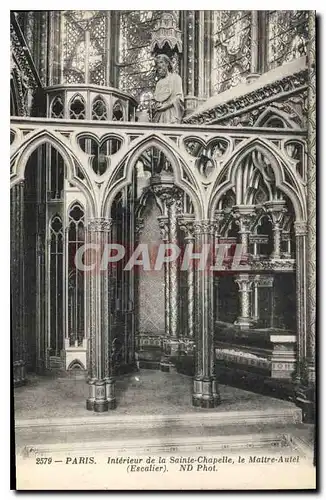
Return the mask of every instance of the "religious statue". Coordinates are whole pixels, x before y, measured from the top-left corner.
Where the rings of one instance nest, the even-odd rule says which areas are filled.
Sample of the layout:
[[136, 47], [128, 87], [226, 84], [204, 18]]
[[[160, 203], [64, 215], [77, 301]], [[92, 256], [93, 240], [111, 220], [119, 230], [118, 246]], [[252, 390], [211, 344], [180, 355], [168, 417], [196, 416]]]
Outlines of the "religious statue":
[[181, 77], [176, 73], [172, 72], [172, 66], [170, 58], [164, 54], [160, 54], [155, 58], [156, 71], [159, 78], [154, 93], [154, 102], [152, 112], [152, 121], [158, 123], [181, 123], [184, 111], [182, 83]]

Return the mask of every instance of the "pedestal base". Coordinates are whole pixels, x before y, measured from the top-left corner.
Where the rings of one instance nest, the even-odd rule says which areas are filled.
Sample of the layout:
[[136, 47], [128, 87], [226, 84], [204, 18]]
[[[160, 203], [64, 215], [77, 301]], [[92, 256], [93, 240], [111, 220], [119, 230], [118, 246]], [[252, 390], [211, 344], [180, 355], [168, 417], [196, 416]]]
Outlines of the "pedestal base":
[[115, 384], [113, 379], [96, 380], [93, 379], [89, 381], [89, 389], [90, 393], [89, 397], [86, 401], [86, 409], [92, 411], [100, 413], [101, 412], [105, 412], [116, 408], [115, 388]]
[[221, 402], [219, 396], [213, 397], [211, 399], [201, 398], [197, 398], [199, 397], [193, 395], [192, 400], [192, 405], [195, 407], [203, 408], [205, 409], [214, 408], [218, 406]]
[[221, 402], [219, 394], [217, 388], [217, 383], [214, 377], [208, 379], [204, 379], [194, 378], [194, 389], [192, 398], [192, 402], [193, 406], [203, 408], [213, 408], [218, 406]]
[[255, 322], [250, 318], [242, 317], [240, 317], [233, 323], [241, 329], [247, 329], [253, 326]]
[[315, 387], [312, 385], [308, 387], [298, 385], [295, 391], [295, 402], [297, 406], [301, 408], [302, 412], [302, 419], [303, 423], [314, 423], [316, 418], [315, 414], [316, 410], [315, 406]]
[[26, 372], [25, 365], [24, 361], [21, 360], [13, 362], [13, 373], [14, 387], [18, 387], [25, 384], [26, 382]]
[[87, 399], [86, 404], [86, 409], [90, 411], [99, 412], [97, 413], [105, 412], [109, 410], [117, 409], [116, 408], [117, 406], [115, 398], [114, 400], [107, 401], [109, 400], [103, 401], [94, 401], [90, 399]]
[[170, 372], [170, 363], [167, 361], [161, 361], [160, 364], [160, 371], [165, 372]]

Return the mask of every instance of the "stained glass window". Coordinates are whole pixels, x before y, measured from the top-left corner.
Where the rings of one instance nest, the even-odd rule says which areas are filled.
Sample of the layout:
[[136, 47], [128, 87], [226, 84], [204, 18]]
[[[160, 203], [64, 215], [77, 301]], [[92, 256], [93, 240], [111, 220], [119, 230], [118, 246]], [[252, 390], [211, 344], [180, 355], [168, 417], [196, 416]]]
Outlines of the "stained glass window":
[[59, 355], [61, 349], [63, 344], [63, 229], [61, 217], [59, 215], [55, 215], [51, 220], [50, 225], [50, 300], [50, 305], [49, 309], [50, 315], [50, 346], [51, 350], [54, 355]]
[[308, 11], [296, 11], [268, 11], [267, 19], [268, 37], [267, 48], [268, 46], [267, 62], [268, 70], [276, 67], [306, 54], [306, 46], [308, 35]]
[[88, 83], [100, 85], [105, 85], [106, 81], [106, 59], [107, 55], [106, 51], [108, 31], [107, 22], [107, 11], [65, 11], [63, 17], [63, 83]]
[[154, 61], [150, 50], [151, 36], [153, 30], [157, 22], [163, 11], [120, 11], [120, 29], [119, 52], [119, 88], [131, 94], [138, 100], [143, 92], [150, 90], [152, 91], [155, 87], [155, 78]]
[[213, 20], [213, 41], [214, 47], [213, 51], [212, 72], [212, 94], [220, 93], [240, 83], [244, 82], [246, 77], [250, 71], [250, 64], [251, 52], [250, 48], [251, 40], [251, 11], [214, 11]]
[[84, 211], [80, 204], [75, 202], [69, 211], [68, 244], [69, 263], [68, 276], [68, 334], [70, 341], [70, 345], [81, 345], [84, 337], [84, 276], [82, 272], [75, 267], [74, 259], [77, 251], [85, 243], [84, 228]]

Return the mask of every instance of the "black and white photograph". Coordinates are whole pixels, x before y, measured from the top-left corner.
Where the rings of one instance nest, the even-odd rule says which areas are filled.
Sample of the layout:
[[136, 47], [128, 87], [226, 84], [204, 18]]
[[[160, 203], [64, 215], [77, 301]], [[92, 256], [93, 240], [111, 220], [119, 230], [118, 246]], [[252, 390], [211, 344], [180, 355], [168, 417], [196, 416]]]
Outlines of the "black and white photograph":
[[12, 489], [23, 490], [316, 490], [316, 11], [302, 10], [10, 10], [10, 351], [15, 468]]

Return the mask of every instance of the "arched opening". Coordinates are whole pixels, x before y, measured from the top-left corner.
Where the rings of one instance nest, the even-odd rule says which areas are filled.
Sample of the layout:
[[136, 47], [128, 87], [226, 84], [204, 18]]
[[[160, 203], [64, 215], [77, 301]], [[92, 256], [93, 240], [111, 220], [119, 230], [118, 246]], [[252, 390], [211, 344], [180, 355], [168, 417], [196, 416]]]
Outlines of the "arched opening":
[[70, 119], [75, 119], [80, 120], [85, 119], [86, 115], [86, 112], [85, 101], [81, 95], [77, 94], [70, 100], [69, 113]]
[[[254, 359], [260, 349], [270, 349], [272, 358], [277, 360], [277, 343], [273, 336], [275, 332], [287, 343], [290, 363], [288, 365], [278, 364], [282, 369], [281, 377], [291, 380], [295, 367], [297, 326], [296, 252], [295, 248], [294, 223], [297, 217], [301, 217], [300, 192], [290, 171], [273, 154], [260, 144], [245, 149], [226, 165], [221, 173], [224, 184], [216, 185], [221, 194], [215, 198], [215, 216], [219, 223], [219, 241], [237, 245], [241, 250], [240, 267], [231, 267], [225, 272], [221, 272], [214, 284], [214, 294], [217, 305], [215, 317], [215, 342], [217, 346], [218, 366], [224, 370], [226, 361], [233, 363], [234, 368], [239, 368], [240, 359]], [[270, 365], [269, 377], [276, 377], [281, 374]], [[291, 167], [293, 172], [295, 166], [294, 161]], [[291, 154], [296, 148], [290, 148]]]
[[77, 268], [74, 260], [77, 252], [85, 242], [85, 214], [82, 205], [78, 202], [74, 202], [70, 207], [68, 211], [67, 242], [66, 241], [67, 249], [66, 262], [67, 274], [66, 286], [67, 288], [67, 309], [66, 313], [67, 317], [67, 337], [69, 340], [69, 347], [73, 346], [77, 347], [82, 345], [85, 335], [85, 277], [83, 272]]
[[53, 100], [51, 106], [51, 117], [56, 118], [64, 118], [64, 107], [63, 98], [60, 96], [56, 96]]
[[101, 96], [97, 96], [93, 101], [92, 108], [92, 119], [95, 120], [107, 120], [107, 108], [105, 103], [102, 97]]
[[[19, 238], [24, 243], [20, 251], [23, 258], [23, 296], [18, 298], [13, 294], [14, 308], [21, 300], [24, 313], [23, 328], [26, 333], [26, 353], [27, 369], [31, 371], [60, 370], [65, 368], [63, 352], [78, 347], [81, 364], [86, 364], [85, 325], [85, 284], [84, 275], [75, 268], [74, 259], [77, 249], [86, 242], [84, 233], [86, 196], [77, 186], [71, 184], [68, 179], [69, 172], [65, 160], [57, 148], [52, 144], [45, 142], [34, 150], [27, 159], [25, 169], [16, 174], [24, 177], [24, 181], [16, 184], [12, 189], [14, 196], [12, 203], [17, 217], [13, 222], [13, 236], [12, 247], [14, 252], [19, 244]], [[16, 194], [18, 187], [24, 195], [20, 197], [19, 211], [17, 212]], [[16, 271], [13, 267], [12, 276], [13, 281], [17, 281]], [[21, 220], [18, 225], [18, 213]]]
[[162, 369], [162, 365], [169, 367], [171, 363], [177, 362], [177, 355], [171, 351], [168, 355], [161, 346], [173, 337], [188, 337], [187, 298], [187, 271], [181, 271], [177, 262], [168, 265], [156, 264], [161, 244], [173, 243], [183, 250], [185, 243], [185, 236], [180, 228], [180, 217], [194, 217], [194, 207], [190, 196], [177, 186], [175, 171], [178, 167], [159, 146], [150, 145], [132, 158], [132, 171], [129, 183], [125, 183], [123, 170], [117, 178], [117, 182], [124, 183], [108, 203], [113, 221], [112, 232], [112, 241], [122, 245], [126, 251], [124, 258], [113, 266], [110, 272], [113, 294], [111, 298], [112, 336], [115, 345], [112, 356], [116, 373], [121, 372], [137, 360], [140, 367]]

